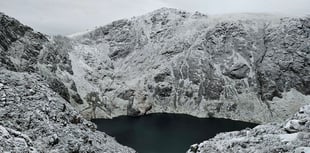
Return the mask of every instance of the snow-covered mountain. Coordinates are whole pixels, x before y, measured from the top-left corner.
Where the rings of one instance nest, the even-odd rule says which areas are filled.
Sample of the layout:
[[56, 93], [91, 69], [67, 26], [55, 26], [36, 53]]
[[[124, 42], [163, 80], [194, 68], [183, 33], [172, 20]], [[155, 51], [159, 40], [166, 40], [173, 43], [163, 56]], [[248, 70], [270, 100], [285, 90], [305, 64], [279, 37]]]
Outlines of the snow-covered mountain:
[[[64, 51], [72, 67], [72, 74], [55, 67], [55, 73], [70, 90], [71, 82], [75, 83], [76, 91], [72, 91], [79, 101], [77, 106], [86, 117], [112, 117], [120, 115], [141, 115], [154, 112], [185, 113], [201, 117], [221, 117], [254, 122], [265, 122], [285, 119], [301, 106], [310, 102], [308, 95], [309, 89], [309, 19], [305, 17], [301, 18], [282, 17], [262, 14], [243, 14], [231, 16], [209, 16], [199, 13], [190, 13], [174, 9], [163, 8], [142, 16], [116, 21], [110, 24], [85, 33], [76, 35], [67, 41], [71, 43], [69, 51]], [[65, 41], [53, 37], [53, 39], [57, 43]], [[89, 100], [91, 96], [97, 97], [95, 101]]]
[[[185, 113], [200, 117], [220, 117], [260, 123], [271, 121], [282, 120], [297, 111], [299, 107], [309, 103], [310, 85], [310, 73], [309, 32], [310, 20], [306, 17], [285, 17], [262, 14], [247, 14], [215, 16], [209, 16], [199, 13], [190, 13], [175, 9], [163, 8], [148, 14], [130, 19], [119, 20], [93, 30], [73, 35], [69, 38], [61, 36], [49, 37], [35, 32], [38, 36], [30, 36], [26, 33], [24, 37], [11, 44], [6, 52], [8, 66], [12, 65], [17, 70], [25, 70], [30, 69], [44, 76], [49, 82], [51, 87], [80, 111], [86, 118], [108, 118], [123, 115], [141, 115], [154, 112]], [[25, 48], [23, 53], [19, 53], [21, 47]], [[38, 50], [30, 53], [25, 50]], [[23, 59], [22, 54], [29, 58]], [[28, 45], [19, 45], [24, 42]]]
[[[310, 103], [310, 17], [288, 17], [260, 14], [240, 14], [216, 16], [210, 16], [199, 13], [191, 13], [175, 9], [163, 8], [142, 16], [115, 21], [110, 24], [85, 32], [74, 34], [69, 37], [61, 36], [48, 36], [35, 31], [12, 18], [0, 13], [0, 55], [1, 79], [8, 79], [9, 81], [0, 80], [2, 84], [12, 82], [17, 84], [5, 85], [3, 92], [8, 93], [12, 90], [21, 95], [26, 89], [18, 87], [28, 83], [31, 89], [35, 84], [32, 80], [40, 79], [46, 87], [37, 89], [41, 96], [30, 97], [44, 102], [44, 93], [54, 91], [59, 102], [54, 105], [70, 107], [69, 113], [61, 117], [61, 121], [74, 117], [75, 109], [86, 118], [109, 118], [121, 115], [142, 115], [156, 112], [183, 113], [201, 117], [227, 118], [258, 123], [264, 123], [272, 121], [282, 121], [288, 118], [301, 107]], [[58, 122], [49, 114], [43, 116], [45, 107], [54, 107], [49, 104], [41, 107], [39, 102], [21, 101], [18, 108], [37, 109], [44, 119], [36, 118], [42, 129], [49, 129], [45, 126], [58, 126]], [[1, 120], [0, 132], [15, 136], [15, 130], [19, 128], [12, 123]], [[31, 136], [33, 131], [25, 130], [27, 121], [17, 121], [24, 125], [20, 129]], [[78, 126], [77, 130], [87, 128], [81, 123], [76, 124], [65, 121], [71, 127]], [[30, 140], [42, 143], [48, 141], [42, 138]], [[0, 103], [13, 109], [15, 105]], [[9, 119], [5, 114], [0, 114], [0, 118]], [[108, 140], [111, 144], [113, 149], [113, 145], [117, 146], [116, 142]], [[32, 118], [30, 113], [23, 118]], [[22, 137], [28, 144], [28, 138]], [[133, 150], [121, 147], [129, 152]], [[47, 121], [52, 124], [43, 125]], [[104, 136], [100, 140], [109, 139]], [[60, 150], [65, 148], [54, 148]]]

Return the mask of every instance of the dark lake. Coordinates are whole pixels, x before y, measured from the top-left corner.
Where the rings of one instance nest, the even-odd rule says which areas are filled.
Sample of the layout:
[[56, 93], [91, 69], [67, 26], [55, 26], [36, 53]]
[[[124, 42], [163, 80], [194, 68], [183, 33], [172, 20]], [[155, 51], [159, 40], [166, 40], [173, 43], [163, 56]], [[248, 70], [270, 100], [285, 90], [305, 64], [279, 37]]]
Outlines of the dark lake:
[[137, 117], [123, 116], [112, 119], [97, 119], [91, 120], [98, 126], [98, 130], [106, 133], [111, 136], [115, 137], [118, 142], [126, 146], [128, 146], [134, 149], [140, 153], [185, 153], [192, 144], [199, 143], [213, 137], [218, 133], [244, 129], [248, 127], [253, 129], [257, 124], [250, 123], [225, 119], [207, 118], [197, 118], [192, 116], [181, 114], [174, 114], [158, 113], [156, 114], [151, 114], [144, 116]]

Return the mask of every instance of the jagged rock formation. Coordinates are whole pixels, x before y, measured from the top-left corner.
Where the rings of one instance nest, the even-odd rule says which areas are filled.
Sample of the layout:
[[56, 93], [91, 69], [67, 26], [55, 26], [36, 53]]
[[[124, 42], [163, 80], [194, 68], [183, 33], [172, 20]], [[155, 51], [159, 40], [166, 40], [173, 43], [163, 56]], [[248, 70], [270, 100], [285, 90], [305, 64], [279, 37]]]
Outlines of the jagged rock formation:
[[[258, 14], [246, 14], [227, 16], [209, 16], [199, 13], [190, 13], [174, 9], [163, 8], [142, 16], [113, 22], [110, 24], [82, 34], [78, 34], [69, 38], [61, 36], [50, 37], [34, 32], [30, 29], [23, 26], [21, 32], [15, 32], [14, 28], [18, 27], [17, 21], [2, 15], [2, 24], [7, 27], [1, 29], [1, 35], [6, 41], [1, 43], [2, 65], [16, 71], [21, 71], [29, 69], [43, 76], [49, 83], [50, 87], [68, 101], [87, 118], [108, 118], [123, 115], [141, 115], [154, 112], [185, 113], [200, 117], [214, 117], [227, 118], [260, 123], [264, 122], [282, 120], [297, 111], [299, 107], [310, 103], [309, 93], [310, 53], [309, 43], [310, 27], [310, 19], [306, 17], [282, 17]], [[19, 57], [18, 51], [26, 55]], [[13, 23], [7, 25], [8, 20]]]
[[208, 16], [198, 13], [189, 13], [178, 10], [164, 8], [145, 15], [128, 20], [120, 20], [86, 33], [72, 37], [73, 41], [73, 49], [69, 54], [72, 64], [73, 75], [68, 77], [75, 81], [79, 95], [84, 98], [91, 92], [98, 93], [100, 101], [97, 105], [86, 102], [80, 106], [86, 115], [94, 114], [98, 117], [112, 117], [120, 115], [141, 115], [147, 112], [159, 112], [184, 113], [202, 117], [221, 117], [254, 122], [265, 122], [285, 119], [296, 111], [299, 107], [310, 103], [309, 93], [310, 55], [309, 41], [310, 29], [310, 19], [306, 17], [300, 18], [245, 14], [236, 17], [216, 16]]
[[[0, 62], [0, 66], [8, 69], [9, 70], [20, 72], [35, 72], [41, 74], [48, 82], [50, 86], [55, 92], [59, 93], [62, 97], [68, 101], [73, 101], [79, 104], [83, 103], [82, 99], [76, 91], [74, 82], [70, 82], [66, 84], [67, 82], [59, 76], [55, 76], [56, 70], [59, 69], [73, 75], [71, 63], [68, 56], [68, 52], [70, 49], [70, 42], [67, 38], [60, 36], [56, 36], [54, 39], [35, 31], [29, 27], [22, 24], [16, 20], [1, 13], [0, 14], [0, 55], [1, 53]], [[71, 88], [67, 88], [67, 86], [71, 86]], [[44, 68], [48, 70], [44, 70]]]
[[36, 65], [40, 51], [43, 47], [43, 43], [47, 42], [47, 38], [43, 34], [34, 32], [30, 27], [21, 24], [20, 22], [1, 13], [0, 14], [0, 56], [0, 66], [12, 70], [17, 71], [21, 71], [34, 72], [34, 66]]
[[[185, 113], [200, 117], [213, 117], [228, 118], [259, 123], [273, 121], [280, 121], [287, 118], [302, 106], [310, 103], [310, 17], [282, 17], [258, 14], [249, 14], [218, 16], [207, 16], [198, 12], [190, 13], [174, 9], [163, 8], [142, 16], [113, 22], [110, 24], [82, 34], [77, 34], [71, 37], [57, 36], [52, 37], [33, 31], [30, 27], [23, 25], [16, 20], [0, 13], [0, 152], [10, 151], [23, 152], [90, 152], [135, 152], [118, 144], [111, 137], [95, 130], [95, 126], [79, 115], [75, 109], [81, 112], [85, 118], [107, 118], [123, 115], [141, 115], [154, 112]], [[188, 152], [254, 152], [259, 149], [263, 152], [304, 152], [309, 151], [309, 104], [283, 124], [277, 123], [264, 125], [238, 132], [220, 134], [216, 137], [199, 145], [193, 145]]]
[[[57, 40], [53, 41], [47, 36], [34, 31], [29, 27], [24, 25], [12, 18], [0, 13], [0, 106], [0, 152], [32, 153], [45, 152], [55, 153], [62, 152], [74, 153], [81, 152], [113, 152], [135, 153], [133, 149], [118, 144], [114, 139], [102, 132], [96, 131], [96, 126], [92, 123], [84, 119], [68, 102], [73, 98], [77, 104], [83, 102], [77, 93], [75, 85], [73, 83], [70, 91], [60, 77], [55, 75], [57, 68], [72, 74], [71, 65], [66, 52], [67, 45], [66, 38], [59, 36]], [[42, 65], [49, 70], [41, 71]]]
[[13, 72], [0, 67], [0, 142], [0, 152], [10, 152], [23, 153], [28, 152], [32, 153], [45, 152], [53, 153], [66, 152], [70, 153], [85, 152], [107, 152], [112, 153], [116, 152], [129, 153], [134, 153], [135, 151], [129, 148], [119, 145], [114, 139], [102, 132], [96, 131], [96, 126], [92, 123], [86, 120], [66, 101], [56, 93], [52, 91], [42, 78], [35, 74], [30, 74], [22, 72]]
[[192, 145], [188, 152], [189, 153], [208, 153], [212, 152], [231, 153], [231, 152], [238, 153], [276, 153], [280, 152], [301, 153], [310, 153], [310, 105], [306, 105], [299, 110], [295, 115], [286, 121], [282, 123], [277, 123], [262, 125], [260, 125], [252, 129], [247, 129], [240, 131], [224, 133], [219, 134], [213, 138], [200, 144]]

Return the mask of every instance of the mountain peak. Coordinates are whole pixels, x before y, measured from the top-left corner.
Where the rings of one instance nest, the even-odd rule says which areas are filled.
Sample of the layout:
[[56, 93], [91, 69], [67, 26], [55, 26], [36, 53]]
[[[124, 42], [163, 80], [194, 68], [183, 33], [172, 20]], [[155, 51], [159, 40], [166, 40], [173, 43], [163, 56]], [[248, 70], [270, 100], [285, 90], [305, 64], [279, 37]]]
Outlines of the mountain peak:
[[[188, 15], [193, 13], [191, 13], [180, 9], [172, 8], [163, 7], [159, 9], [158, 9], [146, 14], [147, 17], [148, 16], [152, 16], [160, 14], [165, 15], [163, 14], [167, 15], [169, 14], [182, 15]], [[145, 15], [141, 15], [144, 16], [145, 16]]]
[[163, 7], [158, 9], [157, 9], [151, 12], [152, 15], [152, 13], [156, 13], [161, 12], [159, 13], [166, 12], [170, 12], [171, 13], [178, 12], [182, 11], [181, 12], [185, 12], [187, 11], [183, 11], [184, 10], [173, 8]]

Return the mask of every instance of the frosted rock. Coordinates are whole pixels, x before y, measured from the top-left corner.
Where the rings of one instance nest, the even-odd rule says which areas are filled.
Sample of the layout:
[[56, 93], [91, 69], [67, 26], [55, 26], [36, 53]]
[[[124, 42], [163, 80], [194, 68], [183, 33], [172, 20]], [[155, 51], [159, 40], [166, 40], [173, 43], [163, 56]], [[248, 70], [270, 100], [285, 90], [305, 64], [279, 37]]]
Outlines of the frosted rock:
[[[49, 37], [40, 33], [35, 32], [30, 28], [5, 15], [1, 15], [2, 27], [9, 26], [9, 28], [1, 28], [0, 33], [5, 39], [0, 45], [1, 59], [1, 67], [11, 70], [33, 72], [41, 75], [48, 83], [49, 87], [67, 101], [73, 104], [84, 117], [91, 118], [110, 118], [122, 115], [140, 115], [158, 112], [183, 113], [201, 117], [209, 117], [226, 118], [261, 123], [272, 121], [282, 121], [297, 111], [299, 107], [310, 103], [309, 75], [310, 71], [307, 48], [309, 40], [309, 17], [289, 17], [258, 14], [242, 14], [215, 16], [210, 16], [173, 9], [163, 8], [135, 18], [115, 21], [107, 25], [82, 33], [74, 35], [69, 38], [62, 36]], [[95, 101], [88, 98], [91, 93], [98, 95]], [[136, 94], [129, 98], [125, 91], [132, 91]], [[146, 95], [142, 101], [139, 95]]]
[[284, 126], [285, 130], [287, 130], [289, 132], [293, 133], [299, 131], [300, 125], [300, 124], [299, 120], [291, 120]]
[[[153, 106], [146, 113], [162, 112], [191, 114], [200, 117], [220, 117], [260, 123], [265, 123], [271, 121], [282, 121], [294, 113], [302, 106], [310, 103], [308, 76], [310, 69], [309, 65], [305, 65], [303, 61], [309, 61], [307, 56], [300, 56], [296, 54], [307, 55], [306, 50], [301, 49], [309, 43], [309, 18], [303, 17], [286, 17], [257, 14], [253, 15], [247, 14], [215, 16], [201, 15], [168, 8], [162, 9], [128, 20], [120, 20], [93, 30], [71, 37], [73, 50], [69, 53], [72, 64], [73, 76], [69, 76], [75, 83], [78, 92], [84, 101], [81, 109], [83, 116], [93, 116], [107, 118], [123, 115], [129, 115], [146, 114], [138, 112], [144, 108], [137, 101], [133, 101], [126, 95], [126, 91], [139, 92], [146, 95], [145, 101]], [[91, 92], [96, 92], [100, 95], [108, 97], [108, 101], [100, 97], [100, 107], [93, 113], [92, 102], [83, 99]], [[286, 37], [289, 31], [290, 38]], [[132, 99], [137, 99], [134, 95]]]
[[[247, 14], [216, 16], [209, 16], [198, 13], [191, 13], [175, 9], [163, 8], [139, 17], [115, 21], [110, 24], [85, 32], [74, 35], [69, 38], [62, 36], [50, 37], [35, 31], [12, 18], [0, 13], [0, 34], [1, 38], [0, 49], [0, 91], [5, 93], [1, 98], [1, 105], [6, 109], [1, 109], [0, 130], [4, 136], [0, 135], [0, 152], [12, 151], [21, 152], [43, 152], [48, 148], [53, 152], [135, 152], [131, 149], [120, 145], [112, 138], [95, 130], [96, 126], [79, 115], [75, 108], [86, 118], [110, 118], [121, 115], [141, 115], [158, 112], [183, 113], [201, 117], [210, 117], [227, 118], [260, 123], [285, 120], [302, 106], [298, 113], [282, 124], [268, 124], [259, 126], [253, 129], [219, 134], [215, 138], [193, 146], [188, 152], [288, 152], [308, 150], [309, 144], [310, 85], [309, 81], [310, 68], [309, 51], [310, 17], [287, 17], [259, 14]], [[12, 148], [9, 144], [15, 144], [19, 148]]]
[[310, 147], [299, 147], [295, 149], [294, 152], [295, 153], [310, 153]]
[[[1, 109], [0, 118], [0, 152], [6, 152], [6, 151], [19, 153], [30, 152], [35, 153], [40, 152], [44, 152], [48, 150], [52, 152], [105, 152], [110, 153], [115, 152], [130, 153], [134, 153], [135, 151], [127, 147], [122, 146], [115, 141], [114, 139], [102, 132], [96, 131], [94, 124], [86, 120], [80, 115], [74, 109], [70, 104], [57, 94], [54, 94], [51, 89], [47, 87], [46, 82], [36, 74], [31, 74], [20, 72], [14, 72], [2, 69], [0, 72], [0, 80], [5, 80], [5, 83], [8, 88], [4, 89], [7, 99], [15, 99], [15, 97], [22, 97], [23, 101], [16, 101], [5, 103], [5, 109]], [[32, 92], [32, 94], [27, 94], [32, 91], [25, 85], [29, 85], [36, 88], [36, 92]]]
[[213, 138], [209, 140], [203, 142], [199, 144], [196, 144], [189, 148], [188, 153], [196, 153], [219, 152], [227, 153], [232, 152], [254, 152], [258, 153], [273, 152], [282, 152], [303, 153], [309, 152], [310, 132], [310, 128], [309, 124], [310, 120], [310, 113], [304, 113], [309, 112], [310, 104], [302, 107], [299, 111], [286, 121], [281, 124], [274, 124], [270, 123], [265, 125], [260, 125], [252, 129], [248, 129], [240, 131], [223, 133], [219, 134]]

